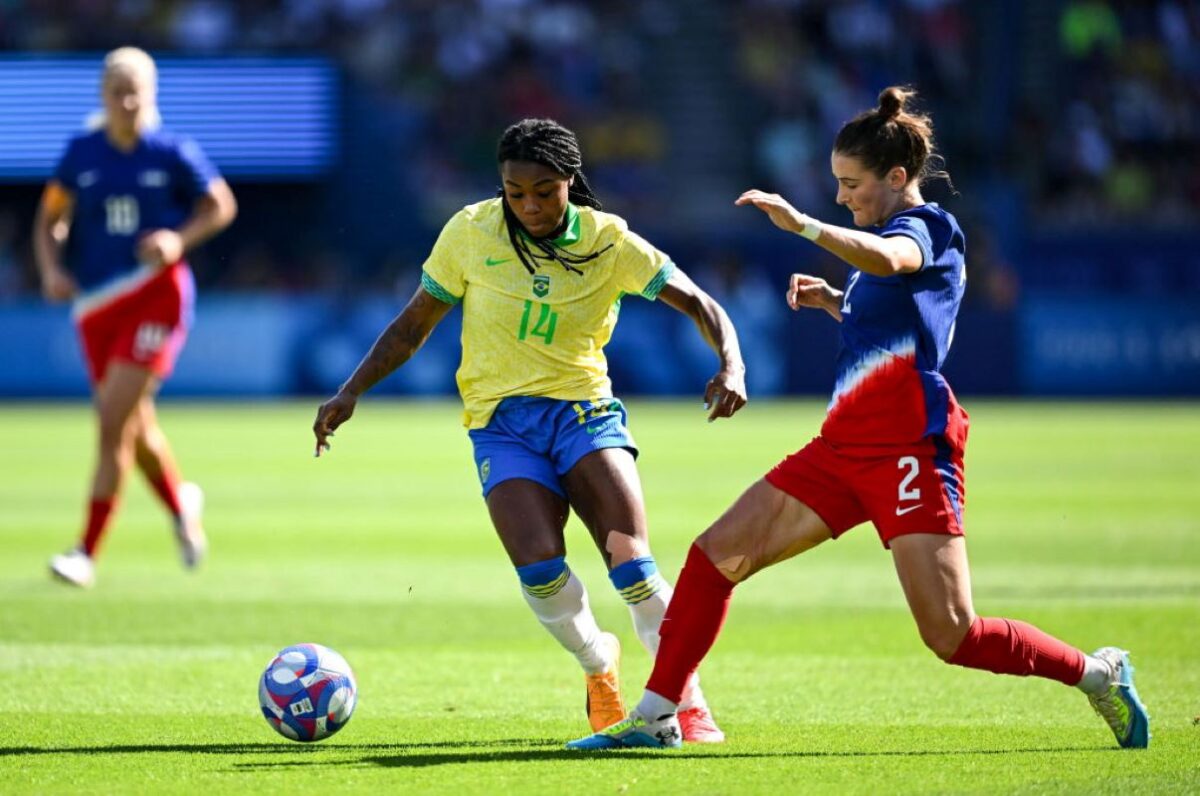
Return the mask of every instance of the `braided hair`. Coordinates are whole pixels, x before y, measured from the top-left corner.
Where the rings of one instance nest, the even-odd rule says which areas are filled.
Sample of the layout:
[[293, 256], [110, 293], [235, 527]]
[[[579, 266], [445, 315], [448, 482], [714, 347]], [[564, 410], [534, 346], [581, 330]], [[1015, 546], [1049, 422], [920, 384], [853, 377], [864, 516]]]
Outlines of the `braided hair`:
[[[568, 201], [601, 210], [601, 203], [594, 194], [582, 170], [582, 157], [577, 138], [572, 131], [549, 119], [526, 119], [507, 127], [499, 142], [497, 152], [497, 161], [502, 164], [506, 161], [525, 161], [541, 164], [568, 178], [574, 178], [568, 190]], [[498, 194], [502, 199], [503, 212], [510, 241], [524, 267], [533, 275], [539, 266], [538, 260], [552, 260], [558, 262], [566, 271], [583, 274], [576, 266], [595, 259], [611, 248], [611, 244], [593, 253], [581, 255], [568, 252], [553, 241], [559, 231], [542, 238], [534, 238], [526, 233], [510, 207], [508, 201], [503, 199], [504, 192], [501, 188]]]

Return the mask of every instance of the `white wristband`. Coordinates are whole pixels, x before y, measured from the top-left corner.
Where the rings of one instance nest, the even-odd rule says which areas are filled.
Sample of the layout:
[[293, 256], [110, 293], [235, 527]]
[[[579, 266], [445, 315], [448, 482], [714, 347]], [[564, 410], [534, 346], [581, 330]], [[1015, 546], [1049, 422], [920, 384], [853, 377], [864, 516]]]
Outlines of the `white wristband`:
[[805, 216], [805, 225], [802, 231], [797, 234], [811, 241], [817, 240], [821, 234], [823, 227], [822, 223], [811, 217]]

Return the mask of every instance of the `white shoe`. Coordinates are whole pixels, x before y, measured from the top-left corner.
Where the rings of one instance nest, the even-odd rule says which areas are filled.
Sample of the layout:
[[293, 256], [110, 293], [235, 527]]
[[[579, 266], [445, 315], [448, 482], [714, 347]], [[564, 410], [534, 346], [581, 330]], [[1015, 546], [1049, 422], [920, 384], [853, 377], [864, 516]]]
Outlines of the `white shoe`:
[[95, 569], [93, 559], [80, 549], [76, 548], [63, 554], [55, 555], [50, 561], [50, 569], [52, 574], [63, 581], [82, 588], [89, 588], [95, 583]]
[[189, 569], [195, 569], [205, 556], [207, 549], [207, 542], [202, 523], [202, 517], [204, 505], [204, 494], [200, 487], [192, 482], [181, 482], [177, 489], [177, 497], [180, 504], [181, 514], [175, 528], [181, 556], [184, 566]]

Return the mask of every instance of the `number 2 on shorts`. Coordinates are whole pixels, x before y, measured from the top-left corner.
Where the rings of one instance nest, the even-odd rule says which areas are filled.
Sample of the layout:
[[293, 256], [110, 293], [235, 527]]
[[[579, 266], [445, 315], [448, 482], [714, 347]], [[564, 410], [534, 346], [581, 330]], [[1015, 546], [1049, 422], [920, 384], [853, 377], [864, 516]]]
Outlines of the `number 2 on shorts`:
[[908, 472], [900, 482], [898, 490], [898, 502], [920, 500], [921, 493], [919, 488], [910, 488], [910, 484], [914, 481], [919, 472], [919, 460], [913, 456], [905, 456], [898, 459], [898, 469], [908, 468]]

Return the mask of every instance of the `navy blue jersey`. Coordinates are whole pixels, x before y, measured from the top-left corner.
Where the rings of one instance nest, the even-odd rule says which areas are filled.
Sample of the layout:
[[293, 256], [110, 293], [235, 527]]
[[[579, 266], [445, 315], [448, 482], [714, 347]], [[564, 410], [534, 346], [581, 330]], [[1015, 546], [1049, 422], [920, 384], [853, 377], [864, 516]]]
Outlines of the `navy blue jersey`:
[[883, 446], [915, 443], [929, 436], [945, 434], [953, 414], [961, 412], [940, 370], [949, 350], [966, 281], [964, 236], [953, 216], [932, 203], [897, 213], [875, 232], [884, 237], [903, 235], [917, 243], [923, 257], [920, 270], [882, 278], [851, 268], [842, 304], [841, 347], [837, 361], [837, 382], [821, 434], [831, 442], [848, 445]]
[[72, 137], [52, 177], [74, 196], [75, 206], [64, 263], [74, 275], [84, 294], [99, 290], [141, 269], [135, 250], [140, 235], [151, 230], [178, 227], [191, 214], [196, 200], [206, 193], [211, 182], [221, 176], [192, 139], [161, 130], [144, 131], [135, 149], [126, 154], [110, 144], [103, 129]]

